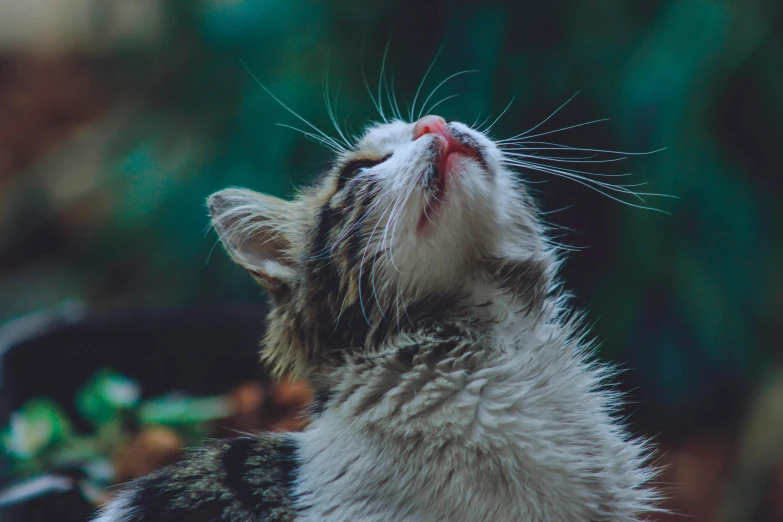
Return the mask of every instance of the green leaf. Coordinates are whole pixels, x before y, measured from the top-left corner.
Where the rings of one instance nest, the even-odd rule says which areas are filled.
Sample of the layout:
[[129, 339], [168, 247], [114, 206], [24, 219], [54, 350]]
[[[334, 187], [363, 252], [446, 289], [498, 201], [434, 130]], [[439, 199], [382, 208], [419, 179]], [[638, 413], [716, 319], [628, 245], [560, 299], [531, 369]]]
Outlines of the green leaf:
[[134, 381], [124, 376], [107, 369], [103, 369], [97, 372], [89, 382], [76, 393], [76, 407], [80, 414], [97, 426], [111, 422], [118, 418], [121, 412], [135, 407], [139, 402], [141, 391], [139, 385]]
[[47, 448], [57, 442], [64, 440], [72, 431], [70, 421], [62, 410], [54, 401], [44, 398], [34, 398], [25, 403], [22, 408], [12, 413], [10, 419], [10, 423], [3, 434], [3, 442], [7, 454], [16, 458], [29, 460], [38, 456]]

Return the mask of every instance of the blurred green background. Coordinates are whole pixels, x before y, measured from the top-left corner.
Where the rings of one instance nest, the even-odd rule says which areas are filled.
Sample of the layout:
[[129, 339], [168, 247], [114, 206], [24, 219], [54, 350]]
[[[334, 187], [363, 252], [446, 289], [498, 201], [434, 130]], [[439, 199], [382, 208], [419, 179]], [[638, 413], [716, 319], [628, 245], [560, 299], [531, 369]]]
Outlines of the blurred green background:
[[[607, 117], [610, 121], [547, 136], [560, 144], [637, 152], [667, 150], [601, 168], [606, 174], [630, 171], [651, 190], [679, 197], [648, 201], [672, 215], [626, 207], [574, 183], [536, 172], [525, 172], [563, 243], [582, 248], [569, 256], [563, 276], [592, 321], [603, 355], [627, 368], [620, 380], [636, 403], [628, 410], [637, 429], [657, 436], [669, 453], [667, 481], [694, 485], [673, 493], [673, 508], [706, 520], [719, 515], [721, 498], [734, 498], [747, 482], [743, 452], [755, 432], [767, 437], [764, 469], [753, 471], [783, 497], [783, 467], [774, 467], [783, 450], [783, 400], [765, 410], [780, 367], [783, 305], [783, 189], [783, 6], [780, 1], [743, 0], [447, 1], [142, 0], [3, 1], [0, 5], [0, 321], [77, 299], [95, 310], [257, 303], [264, 298], [247, 276], [226, 258], [209, 229], [204, 202], [209, 193], [233, 184], [285, 197], [328, 165], [328, 150], [275, 123], [299, 123], [258, 86], [240, 64], [240, 58], [285, 103], [329, 133], [323, 87], [327, 72], [340, 121], [355, 132], [377, 116], [361, 78], [362, 65], [375, 90], [387, 42], [386, 73], [402, 104], [410, 103], [427, 68], [441, 49], [423, 88], [425, 94], [452, 73], [473, 68], [481, 72], [454, 77], [439, 93], [460, 95], [438, 107], [441, 116], [466, 122], [500, 113], [514, 95], [516, 100], [492, 130], [496, 138], [510, 137], [536, 125], [575, 93], [582, 92], [541, 129], [546, 131]], [[771, 519], [783, 520], [783, 508], [764, 507]]]

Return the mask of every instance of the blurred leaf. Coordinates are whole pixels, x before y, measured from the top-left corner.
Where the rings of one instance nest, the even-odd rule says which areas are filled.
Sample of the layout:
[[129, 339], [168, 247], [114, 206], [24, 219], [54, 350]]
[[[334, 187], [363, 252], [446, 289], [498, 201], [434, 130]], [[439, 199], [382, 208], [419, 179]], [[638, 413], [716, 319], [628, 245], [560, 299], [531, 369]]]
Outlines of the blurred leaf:
[[30, 399], [22, 408], [12, 413], [10, 419], [10, 423], [3, 435], [4, 446], [8, 454], [19, 459], [32, 459], [38, 456], [46, 449], [56, 443], [64, 440], [71, 432], [71, 424], [66, 415], [58, 405], [52, 400], [43, 398]]
[[97, 372], [77, 393], [75, 398], [77, 411], [97, 426], [108, 423], [117, 419], [121, 412], [129, 410], [138, 404], [141, 394], [140, 386], [133, 380], [107, 369], [103, 369]]

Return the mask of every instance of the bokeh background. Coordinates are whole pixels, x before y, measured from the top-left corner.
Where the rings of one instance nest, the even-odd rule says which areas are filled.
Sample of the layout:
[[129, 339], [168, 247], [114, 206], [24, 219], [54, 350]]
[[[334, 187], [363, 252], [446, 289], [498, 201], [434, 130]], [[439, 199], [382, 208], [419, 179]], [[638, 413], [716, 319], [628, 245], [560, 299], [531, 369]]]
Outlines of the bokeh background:
[[[459, 94], [437, 107], [443, 117], [469, 122], [498, 114], [516, 97], [491, 134], [501, 139], [532, 128], [580, 90], [580, 94], [540, 130], [551, 130], [603, 118], [611, 120], [546, 136], [559, 144], [636, 152], [665, 151], [599, 166], [602, 173], [630, 172], [651, 191], [677, 196], [646, 200], [668, 214], [625, 206], [578, 184], [537, 172], [524, 172], [562, 243], [579, 248], [568, 257], [563, 274], [601, 341], [601, 355], [623, 366], [620, 385], [631, 397], [626, 410], [635, 431], [656, 437], [670, 509], [698, 520], [783, 520], [783, 375], [780, 368], [783, 313], [783, 95], [783, 4], [775, 0], [418, 1], [120, 0], [5, 0], [0, 3], [0, 322], [42, 311], [78, 307], [82, 317], [143, 321], [131, 311], [167, 310], [158, 322], [177, 314], [182, 336], [165, 341], [168, 347], [216, 317], [248, 317], [243, 323], [220, 327], [257, 332], [264, 296], [215, 244], [216, 236], [208, 230], [204, 200], [211, 192], [234, 184], [285, 197], [328, 165], [329, 151], [277, 123], [302, 126], [254, 81], [239, 60], [290, 108], [332, 133], [324, 102], [327, 84], [341, 124], [355, 132], [377, 116], [362, 79], [362, 67], [373, 90], [377, 89], [386, 45], [386, 78], [403, 106], [410, 103], [424, 74], [441, 49], [422, 90], [426, 93], [451, 74], [470, 68], [480, 72], [454, 77], [438, 94]], [[75, 341], [52, 358], [34, 355], [49, 384], [63, 374], [86, 375], [94, 354]], [[165, 377], [187, 374], [195, 359], [183, 350], [158, 377], [155, 393], [165, 393]], [[205, 353], [227, 353], [229, 343], [218, 327], [198, 336]], [[123, 358], [130, 374], [136, 345], [103, 340], [102, 350]], [[15, 386], [42, 381], [40, 375], [20, 375], [16, 369]], [[194, 393], [223, 391], [199, 388], [197, 375], [188, 380]], [[146, 345], [157, 343], [155, 331], [144, 325]]]

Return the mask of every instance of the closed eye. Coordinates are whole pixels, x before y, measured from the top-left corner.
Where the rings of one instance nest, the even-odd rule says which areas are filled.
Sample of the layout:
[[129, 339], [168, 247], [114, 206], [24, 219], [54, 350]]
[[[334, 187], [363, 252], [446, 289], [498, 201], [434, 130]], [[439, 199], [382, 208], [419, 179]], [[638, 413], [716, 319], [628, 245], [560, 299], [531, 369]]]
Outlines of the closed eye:
[[365, 171], [386, 161], [392, 155], [388, 155], [383, 158], [378, 160], [364, 159], [358, 159], [350, 162], [344, 166], [340, 172], [337, 184], [337, 190], [340, 191], [345, 185], [349, 181]]

